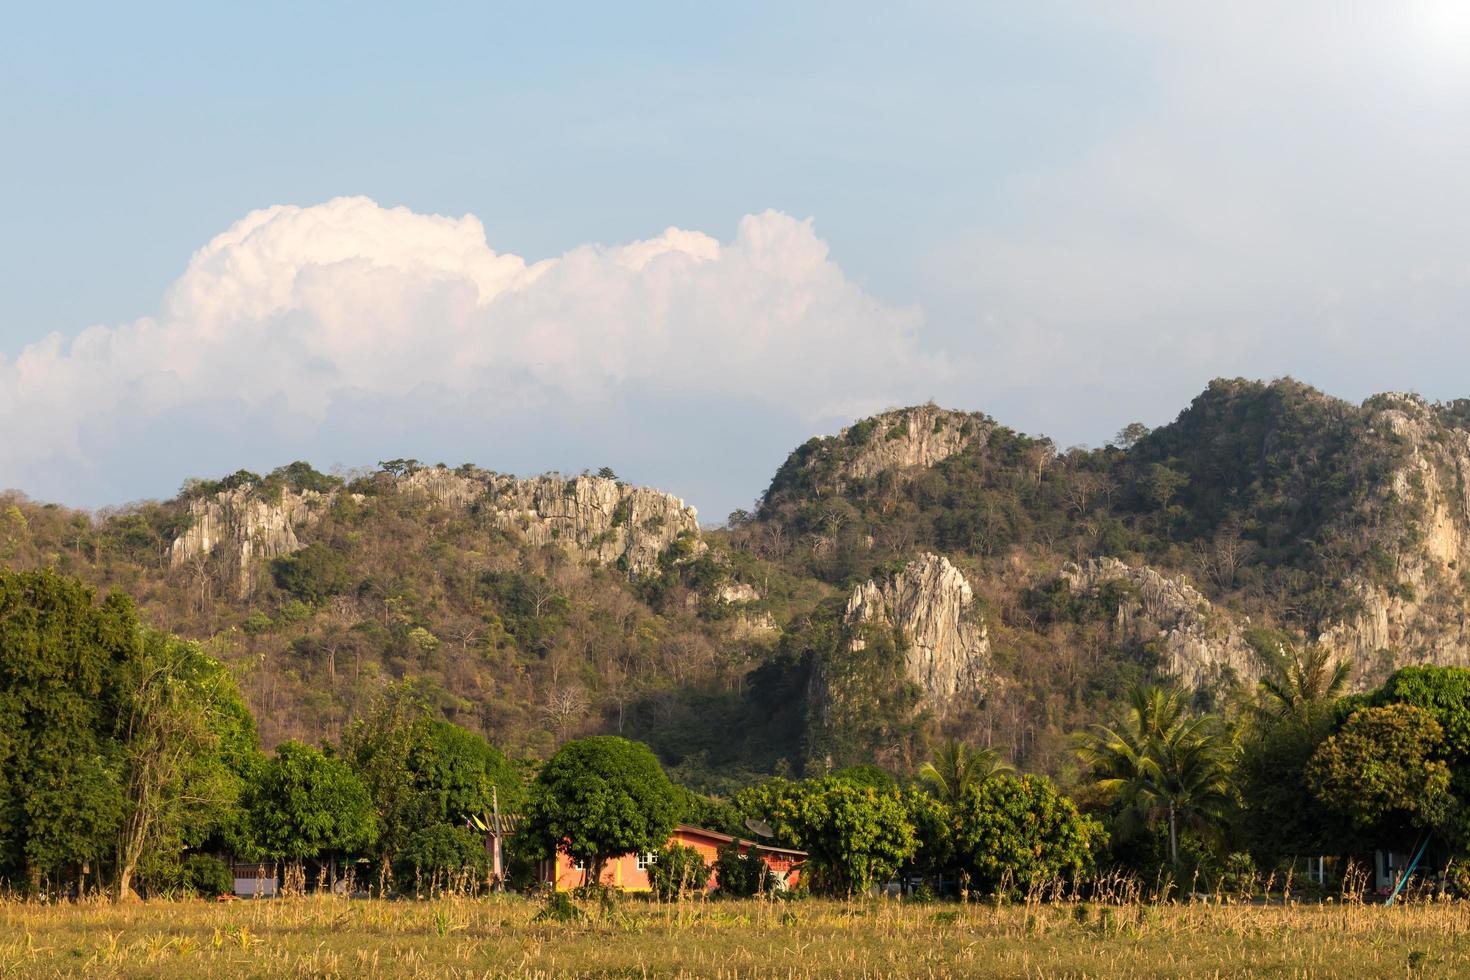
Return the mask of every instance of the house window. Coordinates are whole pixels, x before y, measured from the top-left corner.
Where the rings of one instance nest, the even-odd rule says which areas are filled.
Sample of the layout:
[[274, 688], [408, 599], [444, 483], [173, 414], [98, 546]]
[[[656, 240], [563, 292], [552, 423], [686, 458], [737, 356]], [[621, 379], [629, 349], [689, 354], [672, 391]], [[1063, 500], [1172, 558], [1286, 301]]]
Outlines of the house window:
[[649, 867], [657, 862], [657, 854], [653, 852], [640, 853], [637, 857], [637, 869], [641, 871], [646, 871]]
[[579, 858], [574, 858], [572, 864], [573, 870], [580, 872], [585, 872], [587, 868], [585, 859]]

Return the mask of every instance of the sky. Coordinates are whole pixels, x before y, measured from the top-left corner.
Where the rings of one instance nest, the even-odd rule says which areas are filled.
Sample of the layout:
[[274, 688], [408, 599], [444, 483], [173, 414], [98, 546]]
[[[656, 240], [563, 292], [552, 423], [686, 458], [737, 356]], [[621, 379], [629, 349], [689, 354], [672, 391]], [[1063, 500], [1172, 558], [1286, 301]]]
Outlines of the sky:
[[1353, 401], [1382, 390], [1413, 390], [1436, 400], [1470, 395], [1470, 180], [1470, 6], [1441, 0], [1393, 3], [1041, 3], [472, 4], [15, 4], [0, 42], [0, 486], [85, 508], [172, 495], [185, 479], [308, 460], [325, 470], [405, 456], [522, 474], [601, 468], [679, 494], [712, 523], [756, 497], [792, 447], [876, 410], [933, 399], [1069, 445], [1100, 445], [1127, 422], [1167, 423], [1215, 376], [1295, 377]]

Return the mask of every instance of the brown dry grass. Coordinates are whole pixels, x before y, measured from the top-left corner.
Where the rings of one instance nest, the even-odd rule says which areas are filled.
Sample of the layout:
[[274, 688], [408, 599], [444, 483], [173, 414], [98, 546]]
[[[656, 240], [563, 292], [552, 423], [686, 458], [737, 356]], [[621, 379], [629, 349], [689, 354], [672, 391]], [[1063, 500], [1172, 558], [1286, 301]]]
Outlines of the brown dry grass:
[[141, 977], [282, 976], [823, 976], [1470, 976], [1470, 903], [1417, 904], [1389, 909], [1374, 906], [1042, 905], [918, 905], [887, 901], [715, 902], [666, 906], [623, 900], [610, 912], [589, 905], [589, 920], [576, 926], [534, 922], [540, 903], [515, 897], [407, 902], [310, 898], [241, 903], [169, 902], [115, 906], [104, 902], [48, 905], [0, 901], [0, 976], [87, 975]]

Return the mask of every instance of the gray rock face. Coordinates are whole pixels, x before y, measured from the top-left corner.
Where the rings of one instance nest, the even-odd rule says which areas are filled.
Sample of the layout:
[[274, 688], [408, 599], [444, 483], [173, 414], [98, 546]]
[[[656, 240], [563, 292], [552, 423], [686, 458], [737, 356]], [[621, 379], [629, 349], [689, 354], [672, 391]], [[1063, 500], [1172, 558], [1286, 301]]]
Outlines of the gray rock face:
[[1064, 564], [1062, 574], [1075, 594], [1095, 595], [1109, 583], [1122, 583], [1124, 599], [1119, 603], [1115, 627], [1122, 636], [1143, 641], [1156, 640], [1162, 648], [1167, 672], [1189, 687], [1206, 687], [1231, 677], [1253, 684], [1261, 672], [1255, 654], [1242, 637], [1240, 625], [1226, 612], [1215, 609], [1203, 595], [1182, 579], [1170, 578], [1147, 566], [1133, 567], [1113, 558], [1094, 558], [1079, 564]]
[[[960, 695], [983, 696], [991, 685], [991, 649], [985, 623], [978, 617], [972, 588], [961, 572], [943, 557], [928, 552], [908, 564], [891, 579], [883, 582], [871, 580], [855, 589], [847, 604], [845, 620], [850, 629], [864, 623], [896, 625], [909, 642], [905, 665], [908, 677], [923, 690], [926, 700], [941, 709]], [[850, 642], [854, 649], [861, 649], [864, 641], [855, 635]]]
[[[1330, 626], [1317, 641], [1355, 662], [1365, 685], [1377, 682], [1392, 666], [1413, 663], [1470, 666], [1470, 621], [1464, 599], [1470, 566], [1470, 493], [1465, 486], [1470, 477], [1470, 432], [1445, 423], [1419, 396], [1389, 393], [1376, 399], [1382, 406], [1372, 419], [1375, 430], [1389, 433], [1408, 447], [1407, 458], [1391, 478], [1391, 496], [1415, 511], [1408, 536], [1400, 525], [1392, 525], [1392, 536], [1380, 543], [1394, 558], [1392, 574], [1399, 587], [1386, 587], [1361, 575], [1350, 576], [1342, 585], [1357, 599], [1359, 609], [1344, 621]], [[1401, 545], [1406, 536], [1413, 543]]]
[[275, 501], [262, 498], [252, 493], [248, 486], [191, 501], [189, 508], [191, 525], [171, 543], [169, 554], [171, 567], [180, 567], [193, 560], [218, 554], [225, 561], [230, 581], [240, 597], [248, 596], [255, 587], [259, 565], [264, 560], [298, 550], [301, 546], [294, 531], [313, 520], [317, 510], [331, 497], [309, 491], [301, 493], [285, 492]]
[[520, 480], [507, 479], [491, 488], [484, 501], [491, 519], [500, 526], [520, 532], [533, 545], [559, 543], [586, 560], [609, 565], [624, 557], [631, 570], [642, 573], [656, 570], [659, 555], [683, 533], [698, 536], [697, 512], [678, 498], [656, 490], [625, 485], [608, 478], [581, 476], [569, 481], [548, 477]]
[[[961, 451], [978, 435], [982, 435], [980, 423], [970, 414], [942, 409], [932, 405], [924, 405], [881, 414], [861, 424], [872, 424], [873, 428], [865, 443], [844, 468], [844, 475], [852, 479], [866, 479], [886, 470], [898, 470], [931, 466]], [[839, 433], [838, 440], [845, 440], [853, 428], [848, 426]]]
[[[396, 492], [427, 496], [440, 506], [467, 510], [479, 506], [482, 519], [519, 534], [532, 546], [558, 544], [580, 559], [609, 565], [623, 558], [634, 572], [656, 572], [658, 556], [682, 534], [693, 535], [693, 550], [702, 549], [696, 511], [671, 495], [598, 477], [516, 479], [479, 472], [470, 475], [428, 467], [396, 478]], [[213, 557], [223, 560], [236, 593], [243, 598], [255, 590], [262, 561], [300, 549], [297, 531], [312, 524], [340, 491], [325, 493], [283, 491], [277, 500], [268, 500], [248, 486], [190, 502], [191, 526], [170, 545], [170, 564], [176, 568], [196, 559]]]

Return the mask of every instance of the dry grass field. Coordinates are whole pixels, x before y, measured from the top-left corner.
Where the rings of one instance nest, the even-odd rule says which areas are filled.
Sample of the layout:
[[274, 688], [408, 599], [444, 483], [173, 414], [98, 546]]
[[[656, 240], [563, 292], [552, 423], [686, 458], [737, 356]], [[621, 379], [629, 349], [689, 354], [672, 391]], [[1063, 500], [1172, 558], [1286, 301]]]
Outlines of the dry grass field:
[[409, 902], [309, 898], [218, 904], [201, 901], [115, 906], [104, 902], [50, 905], [0, 901], [0, 976], [214, 977], [219, 976], [683, 976], [716, 977], [774, 976], [1033, 976], [1470, 976], [1470, 904], [1238, 906], [1180, 905], [921, 905], [887, 901], [713, 902], [662, 906], [628, 899], [607, 910], [589, 905], [587, 920], [571, 924], [537, 921], [541, 902], [506, 897]]

